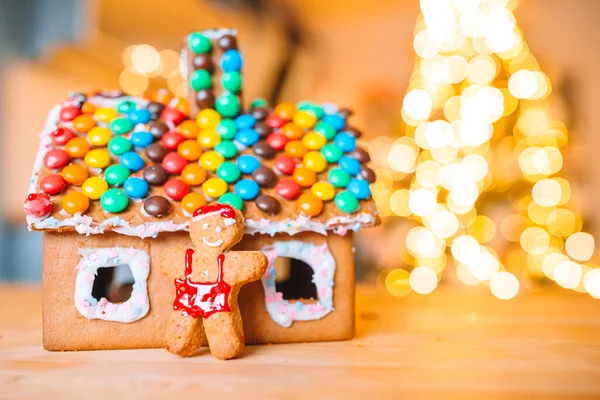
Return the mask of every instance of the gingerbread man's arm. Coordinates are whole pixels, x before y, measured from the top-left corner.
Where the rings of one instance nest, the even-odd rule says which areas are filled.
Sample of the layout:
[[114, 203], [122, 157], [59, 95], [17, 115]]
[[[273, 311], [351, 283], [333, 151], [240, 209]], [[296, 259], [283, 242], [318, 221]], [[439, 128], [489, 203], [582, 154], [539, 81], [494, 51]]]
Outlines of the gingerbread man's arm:
[[224, 280], [231, 284], [250, 282], [260, 279], [264, 274], [268, 265], [268, 259], [261, 251], [234, 251], [225, 253], [224, 272]]
[[174, 246], [169, 248], [160, 255], [159, 261], [161, 270], [168, 278], [173, 280], [177, 279], [181, 279], [185, 278], [185, 255], [187, 248], [183, 246]]

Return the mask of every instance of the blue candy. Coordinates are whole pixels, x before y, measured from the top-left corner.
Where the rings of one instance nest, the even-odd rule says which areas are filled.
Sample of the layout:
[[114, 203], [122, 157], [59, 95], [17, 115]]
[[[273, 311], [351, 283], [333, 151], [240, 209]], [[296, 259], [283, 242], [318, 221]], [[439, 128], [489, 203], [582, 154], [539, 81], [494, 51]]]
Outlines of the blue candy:
[[349, 152], [353, 151], [356, 147], [356, 141], [355, 137], [354, 137], [349, 134], [345, 132], [340, 132], [342, 133], [337, 134], [334, 140], [334, 144], [338, 147], [345, 152]]
[[136, 172], [140, 170], [144, 167], [144, 161], [140, 155], [133, 151], [129, 151], [120, 156], [120, 164], [124, 166], [131, 171]]
[[342, 130], [345, 126], [346, 122], [344, 118], [337, 114], [330, 114], [323, 116], [323, 117], [321, 121], [327, 123], [331, 125], [338, 131]]
[[252, 174], [255, 170], [259, 168], [261, 164], [259, 160], [255, 156], [249, 155], [243, 155], [237, 158], [237, 165], [241, 172], [245, 174]]
[[247, 147], [254, 145], [260, 138], [260, 136], [256, 130], [252, 129], [244, 129], [237, 132], [235, 137], [235, 141]]
[[348, 183], [347, 188], [348, 192], [354, 194], [357, 199], [361, 200], [365, 200], [369, 198], [371, 193], [370, 189], [369, 184], [366, 180], [362, 179], [358, 179], [354, 178]]
[[248, 114], [243, 114], [235, 118], [235, 123], [238, 130], [240, 130], [252, 128], [255, 126], [256, 120], [252, 115]]
[[152, 116], [150, 112], [148, 110], [144, 109], [135, 109], [130, 111], [129, 110], [128, 116], [129, 120], [135, 125], [136, 124], [142, 124], [147, 123], [151, 120]]
[[355, 176], [360, 173], [361, 167], [361, 165], [359, 161], [353, 158], [346, 156], [342, 156], [338, 161], [339, 166], [350, 175]]
[[258, 195], [260, 190], [259, 185], [255, 181], [247, 179], [242, 179], [235, 184], [235, 192], [238, 196], [244, 200], [251, 200], [255, 199]]
[[132, 144], [136, 147], [144, 148], [148, 146], [153, 143], [154, 139], [154, 137], [151, 133], [143, 131], [133, 132], [130, 138]]
[[136, 199], [140, 199], [145, 197], [148, 193], [149, 187], [147, 182], [143, 179], [135, 177], [129, 177], [124, 183], [123, 188], [125, 192], [128, 196]]
[[228, 72], [235, 71], [239, 72], [241, 69], [243, 64], [243, 60], [238, 50], [230, 49], [223, 54], [221, 58], [221, 67], [224, 72]]

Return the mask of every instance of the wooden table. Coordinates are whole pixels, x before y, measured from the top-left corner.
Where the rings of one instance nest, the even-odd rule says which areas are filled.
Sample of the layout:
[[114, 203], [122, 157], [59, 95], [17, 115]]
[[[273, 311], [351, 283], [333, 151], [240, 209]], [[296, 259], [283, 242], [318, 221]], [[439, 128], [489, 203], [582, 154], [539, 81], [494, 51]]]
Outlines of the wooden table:
[[0, 285], [0, 399], [35, 398], [176, 398], [180, 396], [221, 400], [232, 397], [255, 398], [355, 398], [368, 399], [393, 398], [489, 398], [578, 397], [600, 398], [600, 302], [587, 296], [558, 289], [550, 289], [537, 293], [522, 294], [508, 302], [493, 298], [485, 288], [439, 288], [432, 295], [394, 298], [371, 287], [361, 287], [358, 292], [357, 335], [353, 341], [286, 345], [250, 346], [242, 359], [224, 362], [216, 360], [207, 354], [188, 359], [180, 359], [161, 349], [126, 351], [70, 352], [46, 352], [41, 347], [40, 312], [40, 288]]

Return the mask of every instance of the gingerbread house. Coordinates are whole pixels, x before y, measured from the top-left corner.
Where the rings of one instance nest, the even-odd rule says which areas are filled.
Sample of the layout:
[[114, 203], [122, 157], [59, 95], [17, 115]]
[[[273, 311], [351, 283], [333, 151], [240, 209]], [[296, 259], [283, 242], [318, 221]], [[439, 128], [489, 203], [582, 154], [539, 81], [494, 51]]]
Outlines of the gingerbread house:
[[261, 280], [243, 287], [239, 299], [247, 343], [276, 343], [349, 339], [354, 333], [354, 289], [353, 232], [378, 222], [376, 209], [370, 195], [369, 184], [374, 181], [374, 173], [367, 165], [369, 154], [356, 142], [361, 133], [348, 122], [351, 112], [331, 104], [281, 103], [272, 108], [261, 99], [242, 105], [242, 61], [234, 31], [220, 29], [189, 34], [183, 47], [181, 69], [189, 83], [187, 99], [175, 98], [161, 90], [152, 98], [127, 96], [119, 92], [75, 93], [52, 109], [40, 137], [40, 145], [25, 206], [29, 228], [43, 232], [43, 344], [49, 350], [116, 349], [162, 347], [166, 322], [173, 307], [174, 284], [157, 267], [161, 252], [173, 245], [189, 245], [189, 221], [195, 209], [210, 202], [226, 203], [242, 210], [245, 217], [245, 235], [235, 249], [261, 250], [268, 256], [269, 266]]

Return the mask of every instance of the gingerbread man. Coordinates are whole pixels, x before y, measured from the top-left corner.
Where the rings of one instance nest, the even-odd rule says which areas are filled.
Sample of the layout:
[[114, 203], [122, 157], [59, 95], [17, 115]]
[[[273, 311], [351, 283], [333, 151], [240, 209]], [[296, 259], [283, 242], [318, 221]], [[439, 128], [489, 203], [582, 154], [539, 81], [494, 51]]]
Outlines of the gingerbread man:
[[176, 294], [166, 333], [165, 346], [169, 352], [183, 356], [191, 356], [197, 353], [201, 346], [202, 338], [206, 335], [211, 353], [217, 358], [226, 360], [237, 356], [243, 351], [245, 342], [242, 321], [238, 305], [238, 294], [242, 285], [259, 279], [265, 272], [268, 262], [266, 257], [261, 251], [227, 251], [243, 238], [244, 218], [241, 212], [228, 205], [219, 205], [202, 206], [194, 213], [190, 228], [190, 236], [194, 249], [188, 249], [182, 246], [173, 247], [164, 253], [161, 260], [161, 267], [164, 274], [175, 281]]

